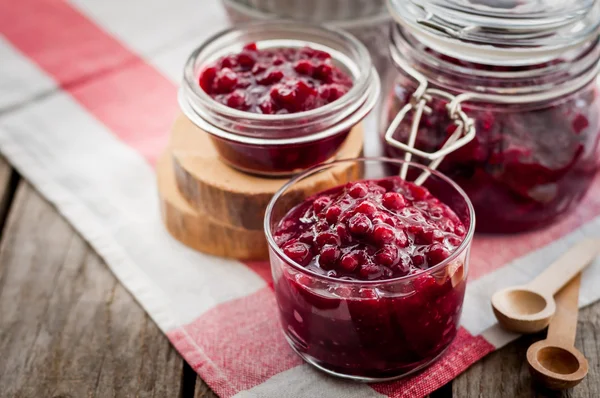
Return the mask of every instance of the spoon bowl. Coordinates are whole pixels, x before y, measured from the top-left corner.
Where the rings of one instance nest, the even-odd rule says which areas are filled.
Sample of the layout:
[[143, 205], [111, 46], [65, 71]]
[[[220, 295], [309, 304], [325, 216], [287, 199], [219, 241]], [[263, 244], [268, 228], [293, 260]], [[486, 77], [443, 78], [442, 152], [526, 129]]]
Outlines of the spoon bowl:
[[547, 327], [556, 311], [556, 303], [553, 296], [557, 292], [586, 267], [593, 262], [600, 248], [600, 238], [588, 238], [581, 241], [567, 251], [532, 281], [526, 285], [506, 288], [495, 293], [492, 298], [492, 305], [493, 311], [501, 326], [508, 330], [519, 333], [536, 333]]
[[535, 333], [547, 327], [551, 320], [556, 310], [556, 304], [553, 297], [547, 294], [533, 290], [527, 286], [518, 286], [504, 289], [497, 292], [492, 296], [492, 307], [495, 315], [501, 326], [509, 330], [520, 333]]
[[533, 377], [548, 388], [558, 390], [570, 388], [575, 386], [587, 375], [589, 367], [588, 362], [584, 356], [579, 350], [572, 346], [566, 345], [558, 345], [543, 339], [530, 346], [527, 352], [527, 359]]

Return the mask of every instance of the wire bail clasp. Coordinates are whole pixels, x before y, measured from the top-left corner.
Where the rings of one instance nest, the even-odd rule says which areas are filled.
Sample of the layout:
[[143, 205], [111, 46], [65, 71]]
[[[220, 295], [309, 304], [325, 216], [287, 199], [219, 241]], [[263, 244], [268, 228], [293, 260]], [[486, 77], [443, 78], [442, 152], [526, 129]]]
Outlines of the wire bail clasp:
[[[459, 104], [471, 97], [472, 93], [465, 93], [455, 96], [445, 91], [434, 88], [429, 88], [427, 79], [420, 73], [411, 67], [400, 57], [392, 51], [392, 56], [397, 65], [405, 71], [420, 84], [411, 97], [410, 101], [400, 110], [387, 129], [385, 135], [385, 139], [387, 143], [406, 152], [404, 156], [404, 162], [410, 162], [413, 155], [430, 160], [428, 167], [435, 170], [443, 160], [445, 156], [467, 144], [475, 138], [476, 133], [474, 120], [466, 115]], [[429, 114], [433, 111], [427, 104], [435, 97], [447, 100], [446, 109], [450, 118], [457, 127], [440, 149], [434, 152], [425, 152], [414, 147], [423, 113]], [[406, 143], [396, 140], [393, 136], [410, 111], [414, 112], [409, 136]], [[431, 173], [424, 171], [415, 181], [416, 185], [421, 185]], [[405, 163], [401, 167], [400, 176], [405, 180], [409, 164]]]

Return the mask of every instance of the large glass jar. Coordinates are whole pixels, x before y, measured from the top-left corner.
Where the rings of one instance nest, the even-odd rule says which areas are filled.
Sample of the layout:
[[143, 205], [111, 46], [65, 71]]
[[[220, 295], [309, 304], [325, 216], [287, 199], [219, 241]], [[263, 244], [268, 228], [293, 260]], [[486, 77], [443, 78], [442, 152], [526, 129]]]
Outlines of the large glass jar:
[[[478, 232], [514, 233], [546, 226], [570, 211], [581, 201], [592, 182], [598, 167], [598, 142], [600, 134], [600, 102], [597, 79], [600, 51], [598, 32], [600, 21], [599, 4], [584, 1], [564, 2], [568, 10], [548, 8], [546, 18], [526, 20], [522, 15], [536, 12], [517, 2], [453, 1], [449, 2], [388, 0], [390, 8], [398, 23], [391, 35], [390, 50], [397, 67], [386, 78], [384, 87], [389, 87], [383, 108], [381, 133], [387, 155], [393, 157], [415, 156], [417, 160], [439, 169], [459, 184], [469, 195], [478, 216]], [[455, 2], [462, 5], [449, 12]], [[480, 19], [484, 10], [489, 19]]]
[[[190, 55], [184, 70], [184, 78], [179, 95], [179, 103], [184, 114], [195, 124], [209, 135], [222, 160], [232, 167], [249, 173], [271, 176], [290, 175], [332, 158], [346, 138], [351, 128], [358, 124], [372, 110], [378, 99], [380, 90], [379, 78], [365, 46], [348, 33], [315, 25], [285, 21], [265, 21], [236, 26], [218, 33], [207, 40]], [[308, 81], [314, 85], [317, 80], [315, 74], [326, 70], [343, 73], [352, 81], [351, 87], [340, 97], [324, 105], [287, 113], [242, 110], [217, 101], [200, 86], [207, 69], [212, 69], [216, 76], [225, 71], [235, 70], [239, 77], [234, 84], [234, 94], [243, 98], [258, 97], [258, 91], [267, 99], [279, 94], [278, 100], [290, 102], [311, 100], [315, 103], [324, 96], [330, 96], [335, 84], [320, 87], [310, 86], [299, 78], [291, 79], [283, 73], [297, 70], [286, 57], [295, 53], [314, 73]], [[276, 84], [282, 87], [276, 91], [264, 91], [268, 84]], [[258, 58], [257, 51], [268, 52], [270, 58]], [[328, 87], [329, 91], [317, 90]], [[300, 75], [309, 75], [305, 70]]]

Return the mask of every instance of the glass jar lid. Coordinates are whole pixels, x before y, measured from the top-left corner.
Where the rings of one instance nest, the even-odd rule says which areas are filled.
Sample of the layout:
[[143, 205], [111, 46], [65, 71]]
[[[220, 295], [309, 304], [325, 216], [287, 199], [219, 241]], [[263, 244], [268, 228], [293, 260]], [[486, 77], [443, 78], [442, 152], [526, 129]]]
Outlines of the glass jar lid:
[[597, 37], [600, 31], [600, 1], [596, 0], [388, 0], [388, 7], [395, 20], [426, 45], [437, 51], [450, 56], [477, 63], [497, 65], [528, 65], [546, 62]]

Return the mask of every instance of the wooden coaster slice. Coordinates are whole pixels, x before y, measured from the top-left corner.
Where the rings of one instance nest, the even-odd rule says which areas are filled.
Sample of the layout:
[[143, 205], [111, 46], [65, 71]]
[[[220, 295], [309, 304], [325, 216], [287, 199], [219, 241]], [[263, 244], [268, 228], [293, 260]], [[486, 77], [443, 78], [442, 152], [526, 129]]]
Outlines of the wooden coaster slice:
[[170, 234], [182, 243], [194, 249], [208, 254], [245, 260], [262, 260], [268, 258], [268, 253], [266, 240], [262, 230], [251, 231], [224, 224], [202, 212], [192, 208], [183, 198], [179, 192], [176, 185], [171, 158], [172, 154], [168, 151], [162, 155], [157, 164], [156, 168], [159, 196], [163, 221]]
[[[220, 161], [219, 156], [209, 136], [182, 115], [177, 120], [172, 130], [171, 144], [176, 181], [182, 195], [192, 207], [228, 224], [250, 230], [259, 230], [263, 228], [263, 220], [266, 207], [273, 194], [289, 179], [281, 178], [266, 178], [250, 175], [236, 170]], [[321, 173], [298, 185], [297, 189], [312, 194], [332, 186], [332, 181], [342, 184], [358, 176], [360, 166], [347, 164], [338, 166], [327, 172]], [[362, 124], [352, 130], [336, 155], [337, 159], [356, 158], [362, 153], [363, 139]]]

